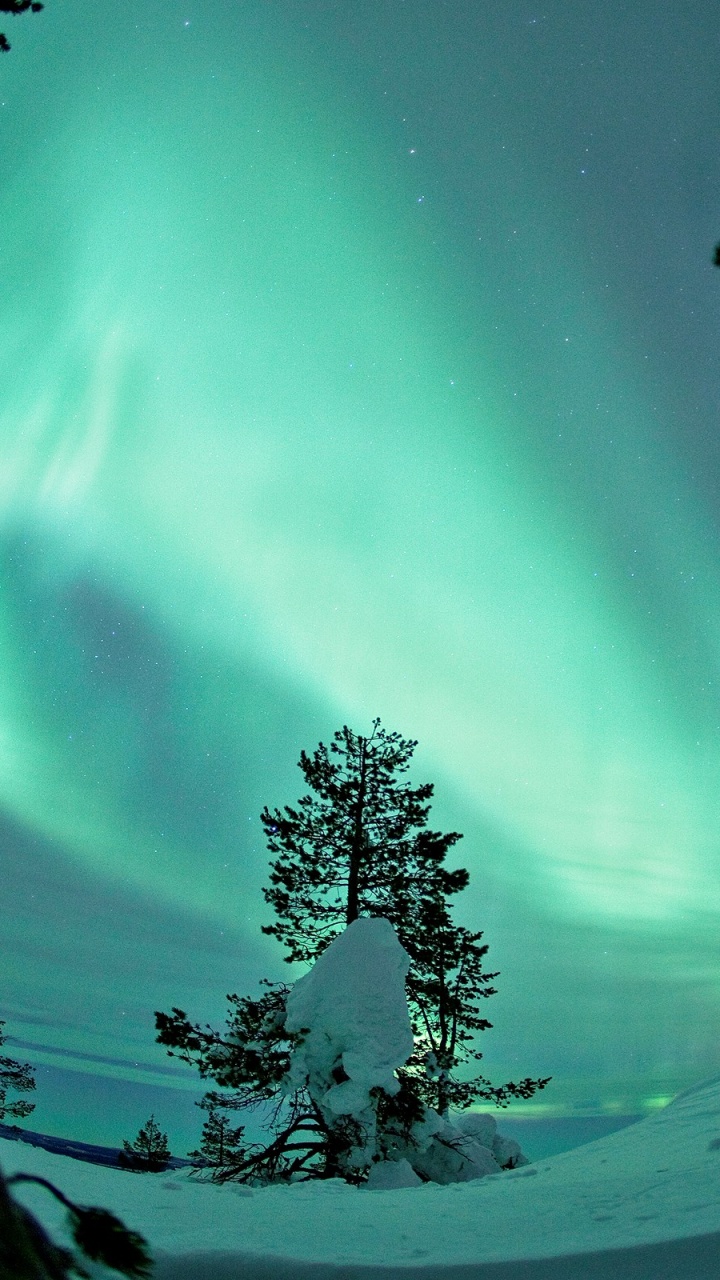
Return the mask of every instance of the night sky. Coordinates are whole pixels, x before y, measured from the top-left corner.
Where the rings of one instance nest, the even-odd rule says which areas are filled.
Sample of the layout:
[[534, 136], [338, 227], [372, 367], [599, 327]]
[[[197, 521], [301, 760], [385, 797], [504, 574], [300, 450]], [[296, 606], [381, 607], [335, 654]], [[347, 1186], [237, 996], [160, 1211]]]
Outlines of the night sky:
[[375, 717], [419, 743], [412, 780], [435, 782], [434, 824], [466, 833], [450, 859], [472, 872], [457, 917], [486, 935], [500, 993], [486, 1008], [485, 1067], [493, 1080], [552, 1074], [535, 1115], [639, 1114], [716, 1070], [720, 993], [720, 437], [718, 428], [720, 274], [711, 261], [720, 232], [720, 63], [716, 13], [705, 3], [483, 0], [124, 0], [121, 6], [50, 0], [41, 14], [3, 21], [13, 49], [0, 60], [0, 886], [0, 1007], [11, 1051], [38, 1066], [37, 1108], [27, 1126], [109, 1144], [133, 1135], [153, 1108], [179, 1154], [199, 1137], [201, 1082], [154, 1045], [153, 1010], [179, 1005], [201, 1020], [221, 1020], [227, 991], [256, 993], [260, 977], [288, 977], [278, 945], [261, 935], [268, 859], [258, 813], [302, 794], [297, 758], [344, 723], [363, 733]]

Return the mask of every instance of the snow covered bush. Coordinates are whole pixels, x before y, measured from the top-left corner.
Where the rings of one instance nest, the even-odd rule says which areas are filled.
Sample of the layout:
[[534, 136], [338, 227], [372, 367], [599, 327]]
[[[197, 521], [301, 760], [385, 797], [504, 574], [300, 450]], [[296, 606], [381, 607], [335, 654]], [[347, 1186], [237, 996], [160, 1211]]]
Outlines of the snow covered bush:
[[[311, 970], [291, 987], [272, 988], [259, 1001], [237, 1000], [230, 1034], [224, 1037], [189, 1023], [181, 1009], [163, 1021], [169, 1043], [182, 1046], [181, 1056], [224, 1086], [242, 1090], [234, 1107], [252, 1104], [251, 1080], [262, 1064], [267, 1069], [265, 1092], [259, 1096], [274, 1103], [268, 1126], [272, 1140], [248, 1149], [238, 1148], [216, 1163], [211, 1176], [218, 1181], [235, 1179], [259, 1184], [303, 1178], [340, 1177], [359, 1184], [369, 1175], [371, 1186], [410, 1185], [415, 1181], [460, 1182], [524, 1162], [518, 1146], [496, 1135], [494, 1117], [468, 1114], [453, 1123], [422, 1102], [403, 1079], [403, 1068], [413, 1051], [414, 1041], [405, 985], [410, 960], [389, 920], [379, 917], [359, 917], [329, 943]], [[207, 1094], [207, 1110], [224, 1105], [220, 1093]]]
[[414, 1044], [405, 986], [410, 960], [389, 920], [378, 917], [360, 918], [348, 926], [322, 953], [311, 970], [292, 987], [286, 1001], [285, 1029], [299, 1037], [291, 1055], [283, 1087], [291, 1093], [304, 1089], [324, 1119], [330, 1133], [340, 1130], [345, 1141], [337, 1144], [337, 1172], [353, 1181], [369, 1175], [371, 1186], [413, 1185], [426, 1180], [444, 1184], [471, 1180], [527, 1162], [517, 1143], [498, 1134], [494, 1117], [488, 1113], [462, 1115], [453, 1123], [426, 1106], [408, 1116], [393, 1111], [393, 1101], [402, 1092], [398, 1073], [412, 1053]]
[[449, 1120], [431, 1108], [425, 1108], [414, 1122], [403, 1124], [389, 1124], [379, 1132], [376, 1147], [376, 1162], [369, 1172], [368, 1185], [371, 1189], [394, 1188], [430, 1181], [441, 1184], [469, 1181], [529, 1163], [518, 1143], [498, 1133], [495, 1117], [489, 1113], [464, 1113]]

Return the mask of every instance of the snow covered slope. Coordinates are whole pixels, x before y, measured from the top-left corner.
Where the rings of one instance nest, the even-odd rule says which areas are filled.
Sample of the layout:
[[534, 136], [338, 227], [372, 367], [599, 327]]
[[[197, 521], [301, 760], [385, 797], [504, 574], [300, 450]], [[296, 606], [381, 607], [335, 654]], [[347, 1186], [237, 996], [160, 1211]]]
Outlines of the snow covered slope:
[[[167, 1175], [139, 1175], [90, 1166], [11, 1142], [0, 1142], [0, 1162], [6, 1173], [19, 1168], [48, 1175], [78, 1202], [106, 1205], [147, 1237], [156, 1256], [158, 1280], [375, 1280], [404, 1277], [408, 1280], [720, 1280], [720, 1076], [678, 1096], [663, 1112], [593, 1143], [530, 1166], [470, 1183], [390, 1191], [358, 1190], [336, 1182], [257, 1190], [194, 1183], [183, 1170]], [[62, 1218], [45, 1192], [26, 1190], [22, 1197], [55, 1230]]]

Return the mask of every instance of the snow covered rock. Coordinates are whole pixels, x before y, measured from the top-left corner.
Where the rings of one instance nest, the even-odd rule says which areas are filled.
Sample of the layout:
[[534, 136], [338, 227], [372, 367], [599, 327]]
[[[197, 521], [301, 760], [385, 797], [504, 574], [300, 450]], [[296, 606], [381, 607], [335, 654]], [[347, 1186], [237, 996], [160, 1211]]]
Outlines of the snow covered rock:
[[491, 1113], [465, 1112], [454, 1118], [453, 1124], [461, 1133], [473, 1138], [484, 1147], [492, 1150], [494, 1140], [497, 1134], [497, 1125], [495, 1117]]
[[405, 990], [409, 959], [388, 919], [364, 916], [354, 922], [323, 951], [311, 971], [296, 982], [287, 999], [285, 1029], [303, 1036], [293, 1050], [286, 1085], [288, 1092], [305, 1087], [334, 1131], [347, 1120], [356, 1123], [342, 1165], [360, 1176], [369, 1169], [369, 1186], [377, 1189], [416, 1185], [422, 1180], [445, 1184], [470, 1181], [527, 1163], [517, 1143], [498, 1134], [494, 1117], [487, 1113], [464, 1114], [451, 1123], [429, 1107], [409, 1132], [388, 1127], [378, 1136], [376, 1089], [393, 1096], [400, 1090], [396, 1072], [412, 1054], [413, 1040]]
[[401, 1153], [423, 1179], [444, 1185], [456, 1182], [467, 1182], [529, 1163], [516, 1142], [499, 1134], [494, 1116], [488, 1113], [465, 1113], [448, 1122], [431, 1109], [427, 1109], [424, 1120], [413, 1127], [412, 1136], [414, 1147], [405, 1147]]
[[411, 1056], [413, 1039], [405, 992], [405, 981], [410, 961], [389, 921], [380, 917], [355, 919], [322, 953], [309, 973], [297, 980], [288, 997], [285, 1025], [289, 1031], [306, 1033], [301, 1043], [294, 1049], [287, 1082], [290, 1090], [305, 1085], [328, 1117], [350, 1115], [366, 1124], [374, 1106], [369, 1090], [379, 1087], [392, 1096], [400, 1088], [395, 1072]]
[[518, 1143], [514, 1140], [497, 1134], [492, 1145], [492, 1152], [502, 1169], [508, 1169], [515, 1168], [529, 1164], [529, 1160], [523, 1153]]
[[491, 1151], [472, 1138], [457, 1132], [434, 1136], [426, 1148], [411, 1157], [413, 1168], [428, 1180], [443, 1185], [474, 1180], [490, 1174], [501, 1172], [501, 1167]]
[[515, 1140], [505, 1137], [497, 1131], [497, 1124], [494, 1116], [489, 1113], [467, 1112], [453, 1119], [453, 1127], [463, 1134], [476, 1140], [482, 1146], [489, 1149], [502, 1169], [515, 1168], [529, 1164], [528, 1160]]
[[422, 1185], [422, 1180], [413, 1169], [408, 1160], [403, 1158], [397, 1161], [389, 1160], [377, 1162], [372, 1165], [365, 1185], [367, 1190], [394, 1190]]

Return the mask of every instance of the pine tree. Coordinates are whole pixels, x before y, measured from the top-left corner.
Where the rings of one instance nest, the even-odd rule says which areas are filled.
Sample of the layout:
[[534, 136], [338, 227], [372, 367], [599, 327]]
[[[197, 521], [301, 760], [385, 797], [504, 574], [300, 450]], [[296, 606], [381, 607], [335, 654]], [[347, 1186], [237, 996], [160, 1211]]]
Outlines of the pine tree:
[[242, 1163], [248, 1149], [241, 1143], [245, 1131], [244, 1126], [232, 1127], [228, 1113], [223, 1108], [223, 1099], [216, 1093], [209, 1093], [196, 1105], [209, 1113], [203, 1127], [200, 1148], [188, 1153], [190, 1158], [196, 1160], [199, 1166], [219, 1170]]
[[[468, 871], [444, 866], [446, 855], [462, 836], [456, 832], [442, 834], [427, 828], [433, 785], [411, 786], [405, 779], [416, 743], [384, 730], [376, 719], [369, 737], [358, 736], [346, 726], [335, 734], [329, 749], [322, 742], [311, 757], [303, 751], [299, 764], [309, 791], [292, 807], [262, 811], [261, 819], [274, 860], [265, 896], [277, 919], [262, 930], [285, 945], [287, 962], [313, 963], [339, 932], [360, 915], [383, 916], [392, 923], [412, 962], [406, 985], [416, 1045], [411, 1059], [399, 1072], [400, 1093], [378, 1099], [379, 1150], [388, 1154], [407, 1146], [411, 1128], [430, 1106], [442, 1114], [484, 1099], [502, 1107], [515, 1097], [529, 1098], [549, 1080], [529, 1078], [496, 1086], [480, 1075], [460, 1080], [455, 1071], [482, 1058], [473, 1037], [492, 1026], [481, 1014], [481, 1001], [495, 993], [492, 981], [498, 974], [485, 971], [482, 936], [453, 922], [450, 899], [468, 885]], [[271, 1104], [270, 1142], [227, 1168], [223, 1176], [268, 1182], [298, 1176], [349, 1177], [350, 1154], [360, 1139], [349, 1116], [330, 1126], [305, 1089], [285, 1095], [284, 1083], [298, 1038], [284, 1030], [287, 985], [267, 982], [260, 998], [229, 996], [230, 1010], [224, 1034], [190, 1021], [182, 1009], [155, 1014], [159, 1043], [229, 1091], [234, 1108]]]
[[445, 904], [431, 900], [423, 904], [415, 919], [411, 945], [404, 941], [408, 951], [412, 945], [413, 966], [408, 977], [407, 987], [415, 1038], [415, 1052], [403, 1072], [412, 1082], [422, 1100], [444, 1116], [450, 1108], [460, 1111], [483, 1099], [503, 1108], [514, 1098], [528, 1099], [548, 1084], [549, 1078], [534, 1079], [530, 1078], [495, 1086], [482, 1075], [458, 1079], [457, 1068], [480, 1061], [484, 1054], [474, 1046], [475, 1034], [492, 1028], [492, 1023], [481, 1014], [480, 1003], [498, 992], [491, 982], [499, 974], [484, 972], [484, 957], [488, 951], [488, 945], [481, 942], [482, 932], [472, 932], [453, 922]]
[[[30, 1064], [18, 1062], [10, 1057], [0, 1056], [0, 1122], [8, 1116], [18, 1119], [25, 1118], [34, 1110], [36, 1104], [20, 1099], [10, 1102], [6, 1101], [8, 1089], [18, 1092], [28, 1092], [34, 1090], [36, 1086], [33, 1069]], [[5, 1038], [1, 1028], [5, 1026], [5, 1021], [0, 1020], [0, 1046], [4, 1043]]]
[[123, 1149], [118, 1156], [118, 1162], [122, 1167], [139, 1172], [160, 1172], [167, 1168], [171, 1155], [167, 1141], [167, 1134], [162, 1134], [152, 1114], [145, 1126], [140, 1129], [136, 1138], [132, 1144], [127, 1141], [123, 1141]]
[[269, 1113], [266, 1126], [270, 1141], [249, 1147], [241, 1159], [216, 1170], [213, 1180], [222, 1181], [229, 1178], [263, 1184], [304, 1176], [325, 1177], [338, 1176], [338, 1165], [344, 1151], [352, 1146], [354, 1136], [343, 1122], [333, 1132], [304, 1088], [285, 1094], [284, 1081], [290, 1068], [292, 1049], [302, 1037], [285, 1031], [284, 1023], [288, 985], [263, 981], [266, 990], [258, 999], [228, 995], [230, 1009], [224, 1034], [190, 1021], [184, 1011], [174, 1007], [170, 1015], [156, 1011], [157, 1041], [167, 1046], [169, 1054], [197, 1067], [202, 1078], [212, 1078], [222, 1089], [234, 1091], [225, 1095], [213, 1094], [206, 1095], [222, 1108], [251, 1109], [266, 1104]]
[[497, 993], [491, 982], [499, 974], [483, 971], [488, 948], [479, 932], [473, 933], [453, 921], [449, 899], [468, 885], [467, 869], [449, 870], [443, 865], [448, 851], [463, 837], [457, 832], [443, 834], [427, 829], [433, 785], [412, 788], [404, 779], [417, 743], [385, 730], [377, 719], [368, 738], [354, 733], [346, 726], [335, 734], [329, 750], [322, 742], [312, 756], [302, 753], [299, 766], [311, 792], [283, 810], [264, 808], [261, 818], [271, 853], [278, 855], [271, 865], [270, 887], [263, 892], [278, 919], [262, 930], [285, 944], [288, 962], [314, 959], [338, 931], [360, 914], [385, 916], [393, 925], [412, 962], [407, 987], [416, 1043], [415, 1053], [400, 1077], [422, 1102], [445, 1114], [450, 1106], [462, 1109], [483, 1098], [503, 1107], [514, 1097], [528, 1098], [549, 1081], [529, 1078], [495, 1087], [481, 1075], [462, 1081], [453, 1074], [459, 1066], [482, 1059], [473, 1043], [475, 1034], [493, 1025], [480, 1014], [480, 1001]]
[[322, 742], [311, 757], [302, 751], [299, 766], [312, 793], [301, 797], [296, 808], [264, 809], [261, 815], [270, 853], [279, 855], [271, 865], [270, 886], [262, 892], [277, 916], [276, 923], [263, 927], [263, 932], [278, 939], [287, 949], [286, 961], [313, 961], [338, 932], [362, 913], [387, 917], [393, 924], [432, 891], [447, 897], [460, 891], [469, 883], [467, 870], [450, 871], [442, 865], [449, 849], [462, 838], [459, 832], [443, 834], [426, 829], [432, 784], [414, 788], [402, 780], [417, 743], [382, 729], [380, 721], [375, 719], [370, 737], [357, 736], [346, 726], [335, 734], [329, 750]]

